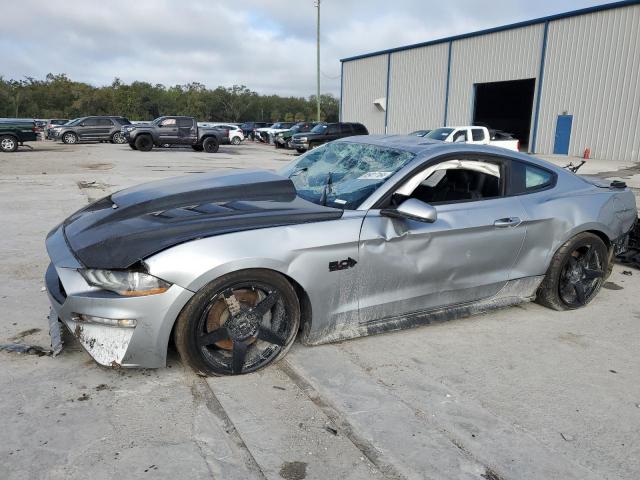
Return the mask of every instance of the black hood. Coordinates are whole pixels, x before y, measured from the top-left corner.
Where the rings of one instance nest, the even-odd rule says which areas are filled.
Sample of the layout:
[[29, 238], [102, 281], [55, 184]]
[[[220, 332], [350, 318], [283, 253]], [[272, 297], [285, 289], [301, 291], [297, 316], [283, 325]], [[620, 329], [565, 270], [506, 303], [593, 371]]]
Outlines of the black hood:
[[337, 219], [343, 214], [341, 210], [317, 205], [298, 197], [291, 180], [267, 171], [246, 171], [239, 173], [212, 173], [191, 175], [147, 183], [117, 192], [94, 203], [70, 216], [63, 224], [66, 241], [79, 261], [88, 268], [120, 269], [129, 267], [148, 256], [175, 245], [194, 239], [245, 230]]

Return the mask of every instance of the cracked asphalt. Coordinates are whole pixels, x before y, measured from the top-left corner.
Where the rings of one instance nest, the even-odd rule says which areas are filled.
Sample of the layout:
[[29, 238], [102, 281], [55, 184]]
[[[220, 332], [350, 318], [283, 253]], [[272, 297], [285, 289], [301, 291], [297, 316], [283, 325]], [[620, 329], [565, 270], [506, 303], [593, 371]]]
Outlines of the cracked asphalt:
[[[0, 415], [3, 431], [0, 437], [0, 479], [110, 479], [114, 478], [315, 479], [640, 479], [640, 305], [640, 271], [616, 266], [607, 286], [588, 308], [572, 312], [554, 312], [532, 303], [466, 319], [318, 347], [295, 345], [284, 361], [260, 373], [230, 378], [200, 378], [184, 368], [172, 349], [167, 368], [156, 370], [115, 370], [99, 367], [68, 334], [65, 352], [55, 358], [0, 350]], [[69, 214], [108, 193], [143, 181], [217, 169], [279, 168], [294, 156], [263, 145], [226, 146], [215, 156], [182, 149], [158, 149], [145, 153], [110, 144], [65, 145], [39, 141], [29, 150], [0, 155], [0, 211], [4, 227], [0, 243], [0, 343], [48, 347], [47, 322], [48, 304], [42, 278], [48, 262], [44, 246], [46, 233]], [[591, 161], [585, 171], [624, 179], [637, 189], [640, 182], [637, 166]]]

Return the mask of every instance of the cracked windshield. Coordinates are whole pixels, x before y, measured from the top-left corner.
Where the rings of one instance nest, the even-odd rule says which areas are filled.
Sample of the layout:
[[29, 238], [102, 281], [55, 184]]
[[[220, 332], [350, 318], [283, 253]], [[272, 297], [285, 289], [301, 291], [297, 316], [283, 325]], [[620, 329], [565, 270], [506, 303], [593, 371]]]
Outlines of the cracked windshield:
[[355, 209], [388, 178], [414, 158], [414, 153], [378, 146], [345, 142], [335, 142], [319, 147], [304, 155], [281, 170], [280, 174], [288, 177], [293, 181], [299, 196], [314, 203], [344, 209]]

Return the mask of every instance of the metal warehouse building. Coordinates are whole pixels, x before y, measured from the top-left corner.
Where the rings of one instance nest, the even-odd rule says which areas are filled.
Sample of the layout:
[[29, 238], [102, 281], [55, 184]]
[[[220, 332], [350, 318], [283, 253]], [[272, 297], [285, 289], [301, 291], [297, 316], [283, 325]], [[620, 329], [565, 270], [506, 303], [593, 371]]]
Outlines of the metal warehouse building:
[[342, 59], [341, 100], [341, 120], [363, 122], [372, 133], [404, 134], [419, 129], [431, 129], [447, 125], [483, 124], [513, 133], [520, 139], [522, 149], [533, 153], [581, 156], [588, 147], [594, 159], [640, 161], [640, 1], [623, 1], [458, 36]]

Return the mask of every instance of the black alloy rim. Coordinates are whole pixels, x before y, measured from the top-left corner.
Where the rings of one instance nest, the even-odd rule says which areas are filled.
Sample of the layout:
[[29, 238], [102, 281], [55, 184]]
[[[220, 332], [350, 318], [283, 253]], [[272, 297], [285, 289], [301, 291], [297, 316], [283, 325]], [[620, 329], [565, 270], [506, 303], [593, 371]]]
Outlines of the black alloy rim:
[[197, 345], [205, 361], [215, 370], [235, 375], [254, 371], [271, 362], [289, 342], [292, 335], [284, 302], [279, 292], [272, 286], [255, 282], [235, 284], [214, 295], [200, 316], [197, 327]]
[[561, 300], [570, 307], [579, 307], [584, 305], [590, 301], [599, 288], [604, 278], [603, 260], [600, 256], [599, 252], [591, 245], [586, 245], [573, 251], [565, 263], [560, 275], [559, 290]]

